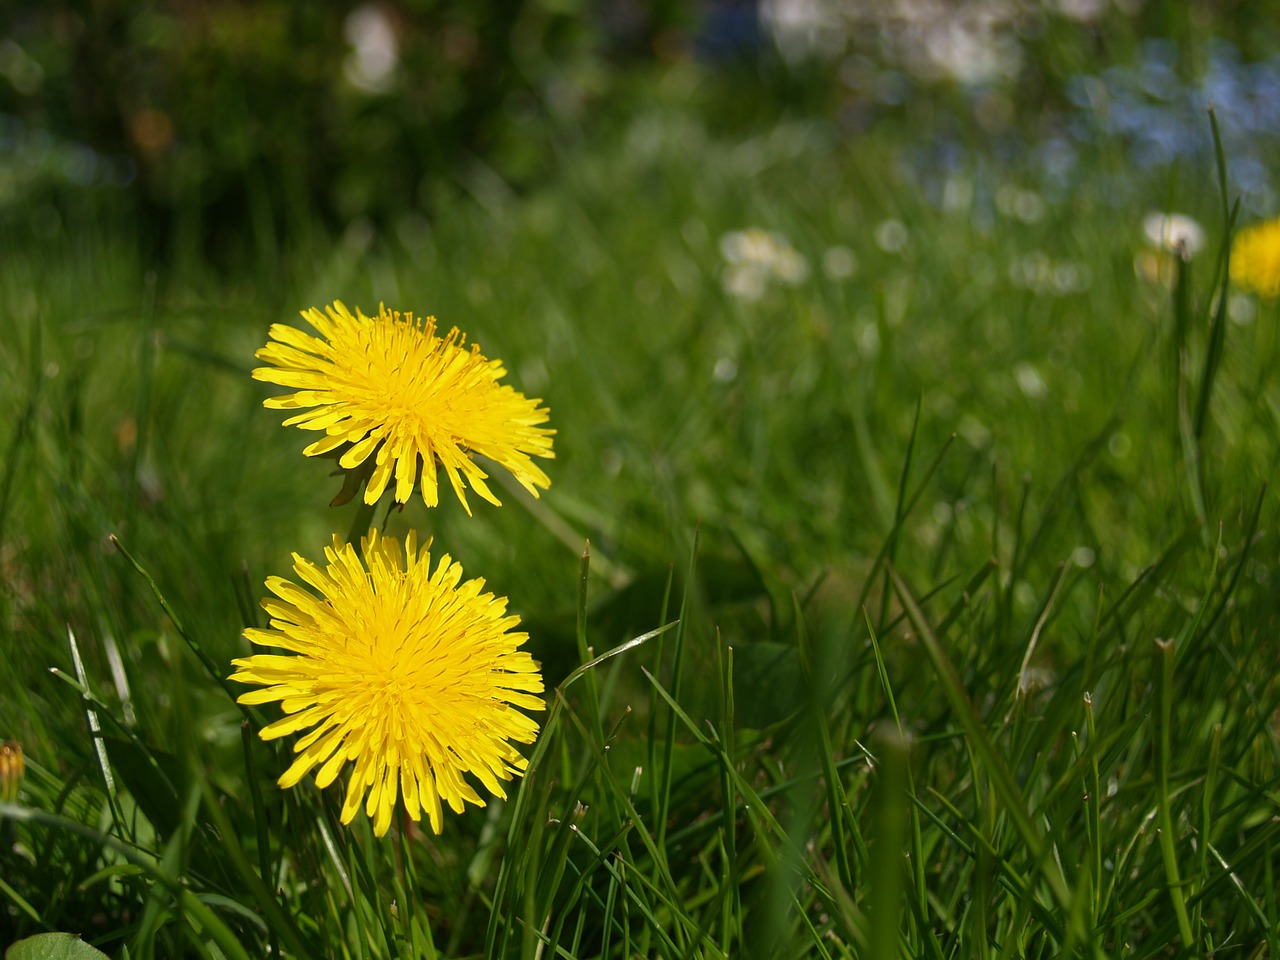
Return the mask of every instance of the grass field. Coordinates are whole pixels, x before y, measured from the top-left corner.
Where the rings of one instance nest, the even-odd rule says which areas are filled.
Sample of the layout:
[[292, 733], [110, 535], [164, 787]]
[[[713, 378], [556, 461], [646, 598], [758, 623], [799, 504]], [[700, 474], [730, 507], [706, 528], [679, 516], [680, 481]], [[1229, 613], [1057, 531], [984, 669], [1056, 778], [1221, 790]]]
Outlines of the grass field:
[[[179, 251], [161, 267], [144, 259], [138, 233], [108, 207], [72, 204], [0, 238], [0, 557], [6, 670], [0, 684], [0, 736], [22, 744], [26, 778], [0, 812], [0, 940], [68, 930], [113, 956], [921, 957], [1280, 957], [1280, 699], [1276, 468], [1280, 455], [1275, 303], [1224, 289], [1221, 273], [1234, 188], [1207, 162], [1153, 175], [1106, 141], [1080, 150], [1070, 177], [1050, 177], [1031, 151], [1001, 161], [975, 144], [941, 167], [901, 128], [844, 138], [828, 123], [795, 116], [745, 139], [719, 134], [697, 109], [697, 78], [672, 70], [610, 136], [566, 143], [557, 176], [519, 196], [482, 165], [438, 185], [430, 218], [407, 208], [399, 223], [250, 248], [234, 270], [216, 270]], [[413, 502], [375, 517], [394, 536], [416, 528], [511, 603], [548, 682], [541, 734], [508, 800], [446, 817], [441, 836], [401, 820], [381, 839], [363, 816], [339, 825], [342, 787], [277, 789], [290, 744], [253, 735], [279, 708], [238, 708], [230, 661], [249, 652], [241, 630], [262, 624], [263, 583], [350, 530], [357, 508], [326, 506], [340, 484], [262, 402], [272, 390], [249, 376], [270, 325], [335, 301], [433, 314], [506, 362], [509, 383], [550, 406], [556, 453], [542, 499], [497, 486], [504, 505]], [[1182, 210], [1204, 224], [1205, 246], [1185, 263], [1143, 237], [1150, 210]], [[643, 637], [585, 672], [581, 663]]]

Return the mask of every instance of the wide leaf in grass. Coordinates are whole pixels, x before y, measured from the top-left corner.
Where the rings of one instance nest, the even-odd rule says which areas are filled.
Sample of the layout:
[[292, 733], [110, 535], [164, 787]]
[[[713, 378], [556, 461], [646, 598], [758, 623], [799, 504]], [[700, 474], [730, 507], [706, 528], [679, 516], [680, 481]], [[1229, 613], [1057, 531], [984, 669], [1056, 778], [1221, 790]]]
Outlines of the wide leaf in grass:
[[5, 954], [5, 960], [107, 960], [107, 955], [70, 933], [55, 932], [36, 935], [17, 942], [10, 946]]

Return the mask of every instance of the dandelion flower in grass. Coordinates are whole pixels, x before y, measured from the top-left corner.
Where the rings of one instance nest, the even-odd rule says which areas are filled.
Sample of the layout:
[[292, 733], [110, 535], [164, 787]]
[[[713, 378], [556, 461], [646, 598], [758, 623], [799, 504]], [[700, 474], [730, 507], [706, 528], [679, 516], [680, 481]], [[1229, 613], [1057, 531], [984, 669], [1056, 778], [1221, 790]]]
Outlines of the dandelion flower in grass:
[[269, 629], [247, 629], [244, 636], [255, 644], [282, 648], [292, 655], [260, 654], [234, 660], [233, 680], [262, 687], [239, 696], [239, 702], [254, 705], [278, 701], [286, 716], [261, 729], [266, 740], [306, 731], [293, 746], [298, 757], [279, 779], [281, 788], [292, 787], [317, 766], [316, 785], [326, 787], [352, 762], [341, 819], [348, 824], [362, 805], [379, 837], [387, 832], [398, 795], [413, 821], [425, 810], [434, 833], [441, 830], [442, 803], [461, 813], [465, 803], [485, 804], [464, 775], [473, 775], [491, 794], [505, 799], [502, 783], [523, 772], [527, 763], [512, 743], [533, 743], [539, 725], [519, 709], [543, 710], [543, 684], [537, 663], [520, 647], [528, 635], [514, 631], [519, 617], [506, 615], [506, 600], [485, 592], [483, 579], [462, 580], [462, 567], [445, 554], [432, 570], [428, 543], [419, 550], [412, 532], [403, 544], [372, 529], [362, 543], [365, 562], [352, 546], [335, 537], [323, 567], [294, 554], [296, 575], [315, 592], [276, 576], [265, 584], [274, 596], [261, 602], [271, 619]]
[[1243, 229], [1236, 235], [1232, 246], [1230, 266], [1231, 280], [1244, 289], [1249, 290], [1269, 299], [1280, 299], [1280, 218]]
[[1147, 214], [1143, 221], [1143, 232], [1150, 246], [1160, 251], [1177, 255], [1185, 260], [1189, 260], [1199, 253], [1205, 246], [1205, 236], [1203, 228], [1196, 220], [1184, 214], [1172, 212], [1153, 211]]
[[7, 741], [0, 745], [0, 802], [11, 802], [16, 799], [22, 782], [25, 768], [24, 756], [21, 745], [16, 741]]
[[436, 320], [381, 308], [375, 318], [336, 302], [323, 311], [313, 308], [301, 314], [320, 337], [283, 324], [271, 325], [271, 341], [255, 355], [270, 365], [253, 370], [253, 377], [297, 391], [264, 401], [266, 407], [298, 412], [283, 423], [326, 434], [303, 450], [307, 456], [334, 455], [350, 479], [344, 495], [365, 482], [364, 502], [372, 505], [392, 485], [396, 502], [407, 502], [418, 484], [428, 506], [438, 505], [437, 467], [442, 467], [464, 508], [470, 513], [465, 491], [468, 486], [490, 503], [500, 503], [484, 482], [489, 477], [470, 455], [480, 454], [508, 470], [534, 497], [551, 482], [531, 457], [552, 458], [552, 430], [544, 427], [550, 411], [499, 380], [507, 374], [500, 360], [489, 360], [455, 328], [442, 338], [436, 334]]

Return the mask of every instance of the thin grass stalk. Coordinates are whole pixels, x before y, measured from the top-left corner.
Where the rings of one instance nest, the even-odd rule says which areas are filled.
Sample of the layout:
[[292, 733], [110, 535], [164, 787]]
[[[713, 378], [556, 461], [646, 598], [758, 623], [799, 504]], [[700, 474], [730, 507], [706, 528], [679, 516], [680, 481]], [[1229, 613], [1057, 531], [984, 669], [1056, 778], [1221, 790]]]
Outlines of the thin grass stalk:
[[[647, 750], [649, 801], [651, 811], [658, 811], [661, 789], [658, 760], [658, 724], [661, 713], [658, 695], [655, 689], [651, 687], [649, 693], [649, 707], [647, 737]], [[667, 623], [674, 577], [674, 566], [669, 564], [660, 610], [659, 622]], [[660, 675], [665, 653], [665, 635], [658, 637], [654, 652], [654, 671]]]
[[314, 948], [305, 939], [293, 920], [280, 905], [273, 890], [268, 885], [270, 875], [260, 875], [250, 863], [239, 841], [236, 830], [214, 792], [211, 784], [203, 777], [198, 777], [198, 785], [205, 810], [231, 866], [252, 895], [265, 920], [271, 943], [281, 936], [289, 950], [298, 956], [306, 956]]
[[1239, 199], [1232, 205], [1229, 197], [1226, 158], [1215, 111], [1211, 104], [1207, 110], [1212, 136], [1222, 209], [1224, 233], [1219, 257], [1218, 274], [1211, 288], [1217, 291], [1217, 305], [1211, 320], [1211, 336], [1202, 371], [1194, 427], [1194, 434], [1198, 446], [1202, 444], [1215, 379], [1225, 347], [1227, 309], [1230, 281], [1230, 264], [1231, 242], [1239, 212]]
[[981, 719], [967, 697], [962, 682], [907, 586], [895, 569], [890, 567], [899, 599], [906, 609], [950, 704], [972, 745], [982, 758], [983, 765], [1010, 819], [1023, 841], [1059, 907], [1066, 908], [1070, 901], [1070, 893], [1060, 869], [1051, 868], [1044, 839], [1027, 812], [1025, 803], [1010, 772], [985, 730]]
[[[547, 796], [543, 794], [535, 801], [530, 799], [533, 790], [529, 785], [534, 783], [561, 722], [560, 718], [567, 708], [565, 692], [587, 672], [610, 659], [640, 646], [670, 629], [675, 624], [668, 624], [617, 646], [577, 668], [556, 688], [546, 722], [535, 744], [513, 803], [506, 847], [509, 855], [502, 859], [495, 885], [492, 908], [485, 936], [485, 956], [503, 956], [514, 925], [503, 911], [509, 908], [508, 892], [518, 869], [524, 877], [537, 876], [537, 855], [541, 825], [546, 823]], [[526, 915], [532, 915], [531, 890], [525, 896]], [[534, 803], [542, 815], [532, 811]], [[503, 936], [499, 943], [500, 928]]]
[[906, 842], [909, 804], [907, 794], [909, 746], [904, 736], [895, 728], [885, 728], [877, 750], [878, 760], [874, 821], [875, 827], [875, 842], [870, 849], [871, 860], [868, 866], [870, 900], [867, 911], [869, 957], [890, 958], [899, 954], [901, 904], [904, 887], [903, 849]]
[[[923, 839], [919, 811], [914, 803], [911, 809], [911, 856], [910, 863], [914, 892], [917, 900], [922, 904], [926, 903], [928, 898], [925, 872]], [[898, 735], [905, 739], [907, 735], [903, 727], [886, 666], [878, 639], [868, 617], [866, 617], [868, 632], [884, 695]], [[908, 764], [906, 772], [909, 792], [913, 798], [916, 794], [914, 777]], [[988, 566], [985, 570], [990, 571], [994, 567]]]
[[[258, 870], [261, 881], [274, 887], [273, 875], [270, 864], [270, 832], [260, 787], [257, 768], [253, 755], [255, 738], [247, 720], [240, 723], [242, 752], [244, 756], [246, 777], [254, 818], [258, 852]], [[279, 947], [277, 930], [274, 925], [268, 923], [268, 948], [272, 956], [278, 956]]]
[[[908, 437], [905, 456], [900, 474], [892, 521], [885, 545], [884, 555], [887, 566], [896, 563], [899, 534], [905, 517], [904, 512], [909, 476], [919, 429], [922, 406], [922, 397], [918, 397], [910, 433]], [[880, 608], [880, 632], [884, 632], [886, 628], [885, 619], [888, 615], [892, 584], [886, 570], [883, 579]]]
[[131, 554], [123, 545], [116, 535], [110, 534], [107, 539], [119, 551], [138, 574], [145, 580], [163, 611], [169, 618], [178, 634], [196, 656], [208, 676], [216, 682], [240, 711], [245, 718], [253, 722], [255, 718], [245, 706], [237, 703], [237, 696], [224, 675], [225, 670], [218, 667], [204, 650], [198, 640], [188, 634], [181, 620], [165, 598], [152, 576]]
[[[736, 838], [737, 818], [737, 796], [732, 779], [722, 765], [718, 772], [721, 796], [721, 815], [720, 848], [723, 860], [723, 874], [721, 886], [721, 950], [728, 956], [735, 939], [740, 939], [741, 930], [734, 937], [733, 918], [741, 916], [741, 895]], [[733, 681], [733, 647], [722, 643], [718, 633], [715, 646], [720, 684], [720, 719], [718, 735], [726, 755], [736, 763], [735, 705]]]
[[44, 379], [41, 362], [43, 338], [43, 325], [38, 319], [33, 325], [30, 349], [30, 381], [22, 411], [16, 420], [4, 460], [3, 479], [0, 483], [0, 546], [6, 542], [8, 513], [11, 497], [22, 460], [21, 454], [29, 437], [33, 436], [33, 426], [40, 402]]
[[[674, 635], [674, 648], [671, 681], [671, 700], [678, 702], [681, 688], [684, 641], [695, 585], [696, 562], [701, 528], [696, 526], [688, 564], [679, 620]], [[666, 812], [669, 808], [672, 782], [672, 762], [675, 744], [676, 713], [673, 709], [669, 714], [665, 735], [660, 791], [654, 813], [658, 820], [656, 845], [661, 855], [655, 858], [655, 867], [661, 865], [665, 868], [665, 860], [667, 820]]]
[[119, 801], [115, 780], [97, 712], [93, 708], [88, 677], [74, 632], [68, 624], [67, 629], [68, 643], [76, 675], [81, 688], [85, 716], [98, 765], [101, 773], [109, 807], [115, 822], [122, 826], [126, 823]]
[[139, 505], [138, 492], [142, 468], [149, 444], [150, 432], [150, 410], [155, 361], [157, 304], [157, 274], [150, 269], [144, 276], [143, 300], [139, 333], [139, 352], [136, 387], [134, 419], [136, 431], [129, 467], [126, 508], [129, 527], [133, 527]]
[[1157, 725], [1156, 738], [1157, 817], [1159, 829], [1159, 841], [1167, 888], [1176, 918], [1180, 939], [1184, 949], [1191, 950], [1195, 942], [1186, 908], [1184, 891], [1176, 854], [1174, 825], [1169, 796], [1169, 772], [1171, 761], [1172, 706], [1175, 653], [1175, 642], [1156, 639], [1155, 644], [1157, 663], [1157, 708], [1154, 718]]
[[29, 822], [80, 836], [111, 850], [113, 854], [141, 869], [154, 883], [155, 888], [170, 892], [178, 908], [197, 923], [202, 931], [213, 941], [229, 960], [250, 960], [239, 941], [217, 914], [186, 886], [182, 878], [164, 870], [163, 861], [130, 844], [123, 842], [111, 835], [62, 816], [12, 804], [0, 805], [0, 818]]
[[1102, 795], [1102, 785], [1099, 767], [1096, 721], [1092, 695], [1086, 692], [1084, 700], [1086, 739], [1085, 750], [1088, 755], [1088, 767], [1085, 784], [1085, 815], [1090, 854], [1088, 869], [1091, 877], [1090, 900], [1090, 909], [1087, 920], [1091, 930], [1098, 926], [1102, 908], [1103, 872], [1103, 857], [1100, 810]]
[[841, 779], [836, 769], [833, 744], [826, 716], [826, 703], [827, 685], [820, 680], [812, 646], [797, 599], [793, 595], [793, 615], [795, 619], [801, 666], [809, 696], [808, 701], [811, 721], [818, 735], [819, 762], [823, 773], [830, 829], [835, 853], [838, 874], [846, 890], [854, 891], [856, 886], [846, 838], [848, 807]]
[[1176, 426], [1182, 452], [1183, 467], [1195, 517], [1198, 521], [1202, 539], [1208, 547], [1208, 519], [1202, 469], [1201, 451], [1195, 435], [1190, 406], [1190, 339], [1191, 318], [1190, 295], [1190, 263], [1181, 257], [1175, 257], [1175, 280], [1173, 290], [1173, 309], [1175, 318], [1176, 392]]
[[[1213, 726], [1208, 760], [1202, 790], [1199, 832], [1199, 842], [1197, 846], [1195, 874], [1200, 880], [1198, 893], [1203, 892], [1208, 876], [1208, 848], [1213, 834], [1214, 820], [1214, 797], [1219, 769], [1221, 742], [1223, 727], [1222, 723], [1218, 723]], [[1196, 896], [1191, 917], [1191, 925], [1194, 930], [1204, 929], [1202, 923], [1203, 897]]]
[[[588, 588], [591, 558], [590, 542], [587, 540], [580, 558], [576, 610], [576, 639], [580, 664], [585, 664], [591, 660], [591, 651], [587, 636], [587, 612]], [[589, 722], [588, 726], [598, 747], [603, 748], [605, 741], [599, 701], [599, 687], [594, 670], [585, 676], [586, 692], [584, 699]]]
[[[718, 762], [725, 766], [734, 780], [736, 792], [743, 797], [743, 809], [755, 834], [758, 849], [766, 870], [777, 870], [785, 863], [795, 864], [803, 875], [802, 879], [813, 886], [813, 891], [831, 912], [833, 921], [849, 941], [863, 943], [862, 924], [856, 909], [845, 893], [844, 904], [837, 898], [844, 890], [836, 890], [838, 877], [829, 878], [832, 882], [824, 882], [800, 851], [794, 847], [791, 837], [764, 802], [764, 796], [777, 794], [795, 784], [790, 784], [765, 794], [758, 793], [752, 784], [738, 772], [731, 759], [725, 756], [720, 744], [704, 734], [648, 670], [641, 668], [647, 679], [656, 686], [662, 699], [675, 713], [690, 735], [711, 752]], [[774, 843], [781, 843], [786, 859], [774, 849]]]

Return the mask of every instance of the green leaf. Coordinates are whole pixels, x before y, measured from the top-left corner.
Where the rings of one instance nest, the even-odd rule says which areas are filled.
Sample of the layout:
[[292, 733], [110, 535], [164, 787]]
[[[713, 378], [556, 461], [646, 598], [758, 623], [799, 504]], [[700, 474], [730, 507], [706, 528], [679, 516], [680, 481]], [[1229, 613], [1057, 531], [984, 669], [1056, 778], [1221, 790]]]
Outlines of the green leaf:
[[36, 935], [13, 944], [5, 953], [5, 960], [98, 960], [107, 960], [107, 955], [82, 940], [75, 934], [56, 932]]

